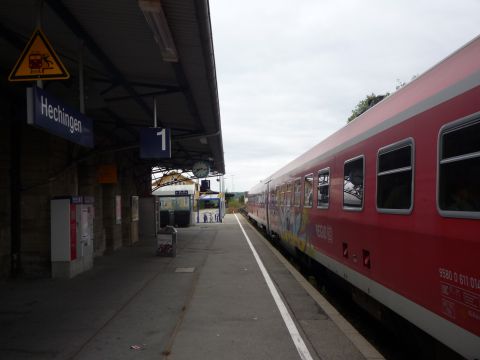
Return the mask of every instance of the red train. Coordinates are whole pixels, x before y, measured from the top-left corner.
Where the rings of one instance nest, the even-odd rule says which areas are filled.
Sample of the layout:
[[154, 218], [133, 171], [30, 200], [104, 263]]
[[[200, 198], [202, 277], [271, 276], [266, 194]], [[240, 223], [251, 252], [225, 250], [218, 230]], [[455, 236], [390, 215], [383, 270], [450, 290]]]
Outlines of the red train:
[[469, 359], [480, 359], [480, 36], [425, 73], [381, 102], [249, 191], [248, 200], [248, 216], [273, 235], [278, 236], [284, 245], [315, 260], [463, 356]]

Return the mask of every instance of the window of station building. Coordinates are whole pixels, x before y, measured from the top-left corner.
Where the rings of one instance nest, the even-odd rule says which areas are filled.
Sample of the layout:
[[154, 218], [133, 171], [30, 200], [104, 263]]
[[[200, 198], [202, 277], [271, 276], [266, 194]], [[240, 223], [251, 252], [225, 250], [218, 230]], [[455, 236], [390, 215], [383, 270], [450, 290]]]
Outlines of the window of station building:
[[313, 174], [310, 174], [305, 176], [304, 181], [304, 207], [312, 207], [313, 205], [313, 181], [314, 179]]
[[300, 179], [296, 179], [294, 183], [294, 198], [293, 205], [296, 206], [300, 206], [301, 188], [301, 181]]
[[388, 213], [405, 214], [410, 213], [413, 207], [413, 139], [408, 139], [380, 149], [378, 152], [377, 163], [377, 193], [376, 198], [378, 211]]
[[349, 210], [355, 210], [359, 211], [363, 209], [364, 180], [364, 157], [363, 155], [349, 160], [344, 163], [344, 175], [343, 198], [343, 208]]
[[439, 142], [438, 201], [438, 207], [442, 215], [454, 217], [476, 218], [480, 218], [480, 119], [476, 118], [453, 123], [442, 128], [440, 132]]
[[317, 208], [323, 208], [325, 209], [329, 207], [329, 198], [330, 176], [330, 168], [326, 168], [319, 171], [318, 174], [317, 197]]

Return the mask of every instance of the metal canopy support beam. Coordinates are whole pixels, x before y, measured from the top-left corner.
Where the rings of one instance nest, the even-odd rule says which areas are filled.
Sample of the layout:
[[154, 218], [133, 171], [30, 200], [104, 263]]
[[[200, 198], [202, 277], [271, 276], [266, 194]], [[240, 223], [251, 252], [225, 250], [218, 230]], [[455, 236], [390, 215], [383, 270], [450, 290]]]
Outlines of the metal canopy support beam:
[[150, 118], [152, 115], [152, 111], [145, 101], [141, 98], [130, 83], [129, 83], [121, 72], [113, 63], [97, 44], [89, 34], [63, 3], [59, 0], [45, 0], [51, 9], [55, 12], [65, 25], [67, 27], [78, 37], [83, 40], [85, 45], [89, 50], [102, 64], [111, 75], [114, 82], [118, 82], [146, 113]]
[[119, 125], [127, 131], [132, 135], [133, 135], [135, 140], [139, 140], [139, 134], [137, 130], [131, 126], [126, 123], [123, 118], [116, 113], [112, 110], [108, 108], [104, 108], [106, 109], [103, 109], [104, 113], [105, 113], [117, 123], [117, 127]]
[[[151, 88], [167, 90], [179, 90], [179, 91], [183, 90], [182, 88], [177, 85], [149, 83], [143, 82], [130, 81], [129, 84], [133, 86], [148, 88]], [[118, 83], [112, 82], [112, 80], [103, 78], [94, 77], [90, 79], [96, 82], [113, 84], [111, 85], [114, 86], [118, 86]]]
[[102, 91], [101, 90], [100, 95], [102, 95], [102, 96], [106, 94], [112, 90], [119, 86], [119, 84], [113, 83], [112, 84]]
[[[153, 92], [141, 94], [138, 94], [138, 97], [146, 97], [159, 96], [166, 95], [179, 92], [181, 91], [180, 89], [177, 89], [173, 90], [161, 90]], [[132, 96], [118, 96], [120, 97], [104, 98], [105, 102], [112, 102], [125, 100], [130, 99], [132, 99]]]
[[[102, 111], [107, 114], [113, 119], [113, 121], [107, 120], [96, 119], [95, 122], [97, 124], [114, 124], [121, 125], [118, 127], [131, 127], [132, 133], [137, 130], [133, 127], [150, 127], [152, 123], [146, 123], [130, 122], [121, 117], [109, 109], [103, 107]], [[185, 129], [179, 128], [170, 127], [170, 129], [178, 135], [172, 135], [173, 140], [186, 140], [193, 139], [203, 137], [207, 137], [210, 135], [198, 135], [198, 133], [192, 133]]]
[[176, 78], [179, 84], [183, 90], [184, 95], [187, 103], [188, 109], [192, 117], [197, 120], [197, 121], [200, 126], [200, 131], [204, 133], [206, 131], [204, 125], [200, 116], [192, 94], [190, 89], [189, 84], [182, 66], [181, 63], [171, 63], [174, 70]]
[[181, 143], [177, 141], [176, 144], [178, 146], [179, 150], [177, 153], [182, 152], [186, 155], [187, 159], [191, 160], [193, 164], [193, 160], [194, 162], [192, 155], [180, 144]]
[[25, 46], [26, 39], [21, 37], [20, 35], [6, 27], [1, 23], [0, 24], [0, 36], [13, 46], [20, 50], [23, 50]]

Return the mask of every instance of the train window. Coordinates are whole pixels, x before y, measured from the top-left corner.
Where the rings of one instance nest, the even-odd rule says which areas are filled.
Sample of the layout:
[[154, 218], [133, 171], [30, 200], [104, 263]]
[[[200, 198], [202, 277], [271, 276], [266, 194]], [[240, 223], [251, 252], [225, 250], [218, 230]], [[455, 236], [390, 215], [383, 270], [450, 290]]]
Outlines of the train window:
[[300, 179], [296, 179], [294, 183], [294, 206], [300, 206], [301, 187], [301, 181]]
[[317, 208], [329, 208], [329, 198], [330, 176], [330, 168], [319, 170], [318, 174], [317, 197]]
[[349, 160], [344, 163], [344, 176], [343, 199], [343, 208], [349, 210], [363, 210], [364, 177], [364, 158], [363, 155]]
[[410, 213], [413, 207], [413, 139], [407, 139], [380, 149], [377, 158], [377, 193], [376, 195], [377, 209], [380, 212], [400, 214], [406, 214]]
[[276, 201], [275, 205], [278, 206], [282, 205], [281, 204], [281, 195], [280, 186], [277, 185], [275, 188], [276, 197]]
[[448, 125], [441, 129], [439, 139], [439, 160], [438, 183], [438, 207], [442, 215], [454, 217], [476, 218], [480, 218], [480, 190], [479, 186], [480, 168], [480, 119], [477, 118], [458, 121]]
[[312, 207], [313, 205], [313, 181], [314, 179], [313, 174], [310, 174], [305, 176], [304, 181], [304, 207]]
[[275, 192], [274, 190], [270, 190], [269, 197], [269, 204], [270, 206], [274, 206], [275, 204]]
[[291, 198], [292, 188], [292, 184], [290, 181], [287, 185], [286, 200], [286, 205], [289, 206], [291, 205]]

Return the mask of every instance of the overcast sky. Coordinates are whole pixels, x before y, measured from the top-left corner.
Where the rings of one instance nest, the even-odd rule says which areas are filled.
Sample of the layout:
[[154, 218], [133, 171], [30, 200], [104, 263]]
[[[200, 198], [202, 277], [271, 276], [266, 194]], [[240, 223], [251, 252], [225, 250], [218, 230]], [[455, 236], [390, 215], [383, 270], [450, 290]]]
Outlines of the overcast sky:
[[342, 127], [358, 102], [370, 93], [381, 94], [394, 91], [398, 81], [408, 81], [415, 75], [421, 74], [479, 34], [480, 0], [299, 0], [295, 1], [275, 0], [244, 0], [240, 1], [210, 0], [210, 5], [226, 167], [226, 186], [229, 191], [245, 191], [318, 143]]

